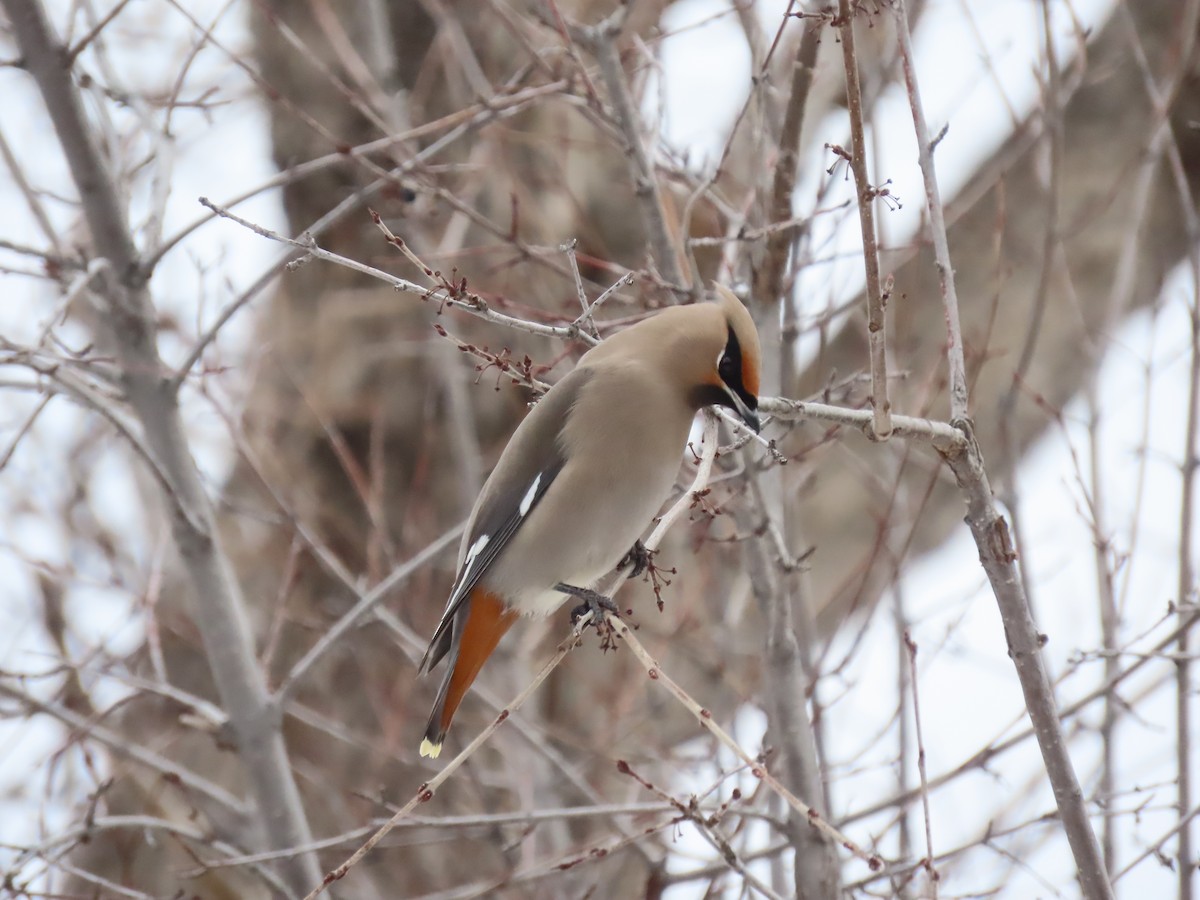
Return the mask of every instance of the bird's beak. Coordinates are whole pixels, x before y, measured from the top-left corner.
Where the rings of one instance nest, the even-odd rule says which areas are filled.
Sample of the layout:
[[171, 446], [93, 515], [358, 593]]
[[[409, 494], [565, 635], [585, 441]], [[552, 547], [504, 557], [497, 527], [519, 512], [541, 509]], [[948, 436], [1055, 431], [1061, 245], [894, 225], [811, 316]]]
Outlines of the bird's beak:
[[756, 411], [751, 409], [741, 397], [732, 391], [728, 392], [733, 401], [736, 412], [745, 424], [757, 434], [760, 432], [760, 422], [759, 417]]

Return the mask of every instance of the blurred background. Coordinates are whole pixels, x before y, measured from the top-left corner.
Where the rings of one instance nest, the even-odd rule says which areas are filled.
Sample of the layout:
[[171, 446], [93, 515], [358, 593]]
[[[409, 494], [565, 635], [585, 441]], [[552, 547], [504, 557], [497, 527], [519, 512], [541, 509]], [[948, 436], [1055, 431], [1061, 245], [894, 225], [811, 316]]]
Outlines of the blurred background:
[[[765, 338], [764, 394], [870, 408], [862, 246], [853, 179], [838, 149], [850, 147], [843, 52], [833, 8], [807, 2], [535, 0], [190, 0], [54, 0], [44, 3], [149, 277], [163, 363], [176, 374], [188, 445], [214, 507], [222, 552], [238, 577], [263, 684], [286, 692], [282, 730], [323, 869], [336, 865], [437, 770], [416, 752], [435, 685], [414, 675], [454, 573], [451, 539], [308, 668], [296, 664], [361, 597], [460, 523], [533, 394], [521, 373], [554, 383], [586, 348], [495, 324], [320, 260], [285, 268], [295, 251], [208, 211], [199, 196], [262, 226], [435, 288], [373, 225], [368, 206], [427, 264], [519, 320], [568, 325], [581, 313], [576, 278], [590, 301], [632, 274], [594, 314], [602, 335], [721, 281], [745, 296]], [[662, 667], [801, 797], [890, 864], [881, 874], [842, 853], [831, 878], [815, 876], [806, 827], [622, 652], [603, 654], [591, 637], [462, 770], [334, 889], [343, 897], [1079, 896], [1078, 884], [987, 580], [952, 475], [928, 444], [805, 420], [768, 423], [776, 454], [757, 444], [723, 454], [713, 489], [657, 556], [670, 585], [630, 581], [619, 598]], [[1200, 122], [1193, 0], [909, 0], [918, 83], [932, 131], [961, 309], [972, 411], [992, 484], [1007, 516], [1079, 779], [1118, 897], [1191, 897], [1200, 887], [1194, 831], [1196, 743], [1197, 512], [1192, 490], [1197, 444]], [[105, 410], [120, 409], [88, 274], [95, 255], [65, 156], [6, 19], [0, 19], [0, 632], [0, 867], [12, 896], [276, 897], [255, 815], [231, 800], [252, 796], [196, 624], [206, 607], [182, 573], [158, 485]], [[890, 285], [887, 328], [893, 411], [946, 420], [946, 330], [892, 2], [852, 2], [882, 272]], [[445, 752], [455, 754], [527, 683], [569, 629], [566, 613], [516, 627], [464, 704]], [[660, 254], [630, 162], [630, 133], [646, 146], [673, 253]], [[638, 122], [622, 122], [606, 58], [633, 100]], [[698, 802], [715, 819], [689, 820], [665, 798]], [[780, 658], [780, 628], [795, 636], [795, 666]]]

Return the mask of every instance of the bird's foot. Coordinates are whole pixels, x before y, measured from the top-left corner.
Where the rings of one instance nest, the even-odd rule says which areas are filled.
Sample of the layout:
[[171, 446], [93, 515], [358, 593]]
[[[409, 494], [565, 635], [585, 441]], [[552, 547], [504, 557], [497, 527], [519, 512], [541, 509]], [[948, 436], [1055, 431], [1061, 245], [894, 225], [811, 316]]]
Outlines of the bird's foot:
[[627, 565], [632, 565], [632, 570], [629, 574], [628, 578], [635, 578], [642, 574], [650, 563], [653, 552], [647, 549], [639, 538], [617, 565], [618, 570], [624, 569]]
[[555, 586], [556, 590], [578, 598], [582, 602], [571, 611], [571, 621], [577, 628], [584, 617], [590, 615], [585, 625], [593, 625], [601, 636], [601, 650], [616, 649], [615, 636], [615, 629], [607, 620], [607, 615], [620, 615], [619, 609], [611, 598], [590, 589], [560, 583]]

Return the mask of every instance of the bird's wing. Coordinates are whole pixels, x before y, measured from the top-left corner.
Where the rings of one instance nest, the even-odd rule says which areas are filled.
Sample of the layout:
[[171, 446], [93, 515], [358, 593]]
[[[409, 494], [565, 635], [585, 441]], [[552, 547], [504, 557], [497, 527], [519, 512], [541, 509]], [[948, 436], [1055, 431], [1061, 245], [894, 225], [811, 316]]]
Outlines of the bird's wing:
[[565, 451], [559, 438], [564, 422], [592, 374], [591, 370], [577, 368], [552, 388], [517, 429], [484, 487], [472, 515], [469, 533], [463, 540], [467, 549], [443, 614], [419, 668], [422, 674], [432, 670], [451, 648], [454, 622], [473, 590], [545, 494], [566, 463]]

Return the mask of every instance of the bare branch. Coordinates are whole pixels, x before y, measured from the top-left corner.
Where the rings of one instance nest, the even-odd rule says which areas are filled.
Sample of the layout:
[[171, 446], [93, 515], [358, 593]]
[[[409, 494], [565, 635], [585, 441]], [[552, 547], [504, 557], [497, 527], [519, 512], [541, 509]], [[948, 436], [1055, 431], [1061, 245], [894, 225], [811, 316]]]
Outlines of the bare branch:
[[[189, 452], [176, 397], [158, 353], [155, 316], [125, 214], [85, 116], [65, 59], [65, 50], [53, 36], [38, 0], [4, 0], [26, 67], [40, 89], [81, 198], [83, 213], [98, 253], [108, 260], [112, 272], [101, 275], [99, 291], [108, 303], [107, 315], [100, 325], [119, 360], [125, 396], [140, 423], [147, 448], [162, 470], [174, 505], [188, 514], [172, 516], [172, 534], [190, 582], [196, 624], [201, 632], [215, 682], [230, 719], [267, 838], [274, 849], [308, 843], [311, 837], [281, 733], [279, 717], [272, 707], [256, 661], [240, 589], [218, 543], [212, 510]], [[314, 856], [306, 855], [284, 862], [281, 871], [293, 891], [300, 892], [319, 870]]]
[[967, 502], [967, 521], [1001, 614], [1010, 655], [1017, 672], [1028, 712], [1074, 858], [1085, 895], [1090, 900], [1106, 900], [1113, 897], [1097, 839], [1090, 823], [1083, 794], [1068, 753], [1057, 706], [1041, 652], [1042, 638], [1034, 624], [1016, 568], [1016, 559], [1007, 523], [997, 510], [970, 420], [957, 423], [969, 440], [967, 450], [944, 455]]
[[[800, 142], [807, 102], [824, 22], [820, 20], [805, 23], [802, 19], [803, 35], [798, 44], [792, 67], [792, 80], [780, 136], [774, 176], [769, 203], [769, 215], [765, 256], [760, 270], [755, 275], [754, 296], [760, 302], [770, 304], [781, 302], [792, 306], [795, 298], [784, 296], [784, 274], [789, 253], [799, 229], [784, 227], [793, 221], [793, 198], [799, 161]], [[793, 390], [791, 379], [785, 379], [780, 386], [783, 391]]]
[[[340, 880], [372, 850], [405, 817], [419, 805], [432, 799], [437, 789], [474, 754], [509, 717], [520, 708], [551, 673], [580, 642], [578, 629], [560, 644], [556, 652], [534, 678], [492, 722], [477, 735], [464, 749], [430, 780], [419, 787], [412, 799], [381, 827], [353, 854], [343, 863], [326, 874], [320, 884], [306, 894], [304, 900], [313, 900], [334, 882]], [[578, 628], [584, 627], [582, 621]]]
[[997, 511], [979, 447], [968, 414], [966, 381], [957, 299], [932, 160], [932, 147], [914, 74], [911, 40], [903, 0], [897, 6], [900, 47], [913, 115], [935, 245], [939, 250], [938, 264], [943, 281], [943, 302], [948, 333], [947, 350], [953, 413], [951, 422], [969, 439], [964, 451], [944, 454], [967, 501], [967, 519], [1003, 619], [1010, 655], [1015, 665], [1030, 716], [1086, 897], [1096, 900], [1113, 896], [1096, 837], [1090, 823], [1079, 783], [1066, 748], [1056, 703], [1041, 653], [1041, 639], [1032, 618], [1016, 565], [1008, 524]]
[[[382, 281], [403, 292], [417, 294], [423, 299], [435, 301], [439, 304], [461, 309], [486, 320], [532, 334], [567, 339], [578, 339], [588, 343], [596, 343], [594, 338], [570, 326], [552, 326], [531, 322], [491, 310], [483, 298], [463, 288], [447, 285], [437, 288], [423, 288], [414, 282], [391, 275], [384, 271], [319, 247], [311, 237], [307, 240], [291, 239], [242, 218], [227, 210], [218, 208], [207, 199], [202, 197], [200, 203], [220, 215], [268, 239], [291, 246], [316, 259], [326, 261]], [[428, 275], [433, 276], [438, 274], [429, 269]], [[393, 234], [394, 241], [404, 242]]]
[[828, 822], [816, 811], [802, 801], [777, 780], [760, 761], [756, 760], [748, 753], [722, 728], [713, 720], [712, 715], [667, 675], [639, 641], [625, 622], [618, 617], [608, 617], [617, 633], [644, 665], [649, 678], [659, 683], [695, 716], [699, 725], [750, 767], [752, 773], [785, 800], [792, 808], [807, 818], [811, 826], [864, 862], [875, 872], [884, 866], [883, 860], [877, 855], [866, 851]]
[[628, 8], [620, 5], [610, 18], [592, 28], [572, 29], [572, 36], [586, 44], [595, 56], [612, 105], [615, 123], [624, 141], [635, 193], [641, 207], [642, 219], [655, 263], [665, 280], [675, 289], [686, 288], [677, 242], [672, 237], [668, 227], [660, 187], [655, 168], [641, 136], [641, 124], [621, 62], [617, 42]]
[[32, 711], [51, 716], [71, 728], [98, 741], [117, 755], [134, 761], [175, 781], [211, 801], [242, 816], [251, 812], [244, 801], [221, 786], [141, 746], [130, 742], [125, 736], [112, 731], [89, 718], [59, 704], [40, 700], [31, 694], [4, 681], [0, 681], [0, 695], [7, 696]]
[[917, 758], [924, 823], [926, 846], [926, 854], [923, 864], [928, 874], [930, 889], [933, 900], [937, 900], [940, 877], [934, 863], [935, 858], [932, 835], [932, 818], [930, 808], [925, 748], [921, 720], [918, 685], [919, 681], [917, 663], [917, 645], [906, 630], [902, 638], [908, 655], [909, 673], [909, 684], [912, 694], [912, 708], [918, 752]]
[[841, 37], [846, 78], [847, 104], [851, 128], [851, 150], [848, 161], [855, 180], [866, 277], [866, 294], [868, 310], [868, 337], [872, 386], [871, 402], [874, 413], [872, 424], [875, 439], [888, 440], [892, 432], [890, 404], [887, 380], [885, 298], [880, 278], [878, 246], [874, 218], [874, 202], [878, 194], [868, 178], [863, 118], [863, 103], [854, 38], [854, 17], [850, 0], [839, 0], [838, 25]]
[[442, 535], [410, 559], [395, 569], [382, 581], [366, 594], [331, 627], [320, 638], [301, 659], [294, 664], [286, 677], [276, 690], [273, 698], [276, 705], [284, 705], [307, 673], [380, 602], [411, 575], [434, 559], [457, 539], [466, 525], [465, 520]]

